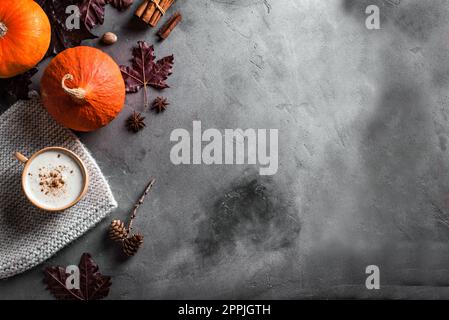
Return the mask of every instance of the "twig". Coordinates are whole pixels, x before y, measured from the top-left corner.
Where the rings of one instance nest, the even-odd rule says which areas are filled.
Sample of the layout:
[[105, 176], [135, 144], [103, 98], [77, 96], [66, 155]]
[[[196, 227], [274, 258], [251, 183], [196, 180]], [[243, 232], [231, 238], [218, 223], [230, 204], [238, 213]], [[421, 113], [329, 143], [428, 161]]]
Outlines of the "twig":
[[144, 108], [148, 108], [149, 107], [148, 100], [147, 85], [148, 84], [144, 83]]
[[134, 206], [133, 212], [130, 218], [129, 224], [127, 229], [129, 234], [132, 228], [133, 221], [135, 218], [137, 214], [137, 212], [139, 208], [143, 203], [145, 199], [145, 198], [148, 194], [156, 181], [156, 179], [152, 177], [147, 187], [139, 200]]

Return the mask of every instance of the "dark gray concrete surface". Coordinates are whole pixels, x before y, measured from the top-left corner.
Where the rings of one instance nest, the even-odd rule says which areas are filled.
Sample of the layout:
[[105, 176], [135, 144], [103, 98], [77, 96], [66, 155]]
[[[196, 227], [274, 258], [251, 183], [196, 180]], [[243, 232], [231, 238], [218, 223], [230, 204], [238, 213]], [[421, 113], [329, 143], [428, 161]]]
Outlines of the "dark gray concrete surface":
[[[176, 61], [173, 75], [168, 82], [173, 87], [162, 92], [171, 102], [170, 108], [160, 116], [148, 111], [148, 128], [135, 136], [124, 129], [124, 121], [133, 109], [143, 111], [142, 93], [129, 95], [125, 109], [113, 123], [98, 132], [80, 135], [108, 178], [120, 208], [94, 229], [50, 259], [47, 264], [76, 264], [82, 252], [91, 252], [104, 273], [114, 276], [110, 299], [279, 298], [449, 298], [449, 165], [448, 161], [449, 113], [449, 4], [445, 1], [317, 0], [178, 0], [174, 7], [183, 13], [184, 21], [166, 42], [156, 43], [155, 32], [132, 21], [132, 9], [122, 14], [109, 7], [104, 25], [94, 31], [99, 35], [106, 31], [117, 32], [120, 41], [112, 47], [101, 47], [121, 64], [127, 63], [131, 47], [140, 39], [155, 43], [158, 57], [174, 53]], [[174, 166], [169, 159], [171, 130], [177, 128], [191, 129], [193, 120], [201, 120], [204, 128], [279, 128], [279, 171], [274, 177], [261, 177], [254, 166]], [[147, 237], [143, 249], [132, 259], [121, 259], [119, 248], [106, 239], [106, 231], [112, 218], [125, 219], [151, 174], [159, 179], [149, 200], [142, 208], [135, 227]], [[42, 283], [42, 265], [21, 275], [0, 282], [0, 299], [51, 299]], [[368, 30], [365, 26], [365, 7], [370, 4], [377, 4], [381, 11], [381, 30]], [[371, 264], [379, 265], [381, 273], [381, 290], [365, 289], [365, 267]]]

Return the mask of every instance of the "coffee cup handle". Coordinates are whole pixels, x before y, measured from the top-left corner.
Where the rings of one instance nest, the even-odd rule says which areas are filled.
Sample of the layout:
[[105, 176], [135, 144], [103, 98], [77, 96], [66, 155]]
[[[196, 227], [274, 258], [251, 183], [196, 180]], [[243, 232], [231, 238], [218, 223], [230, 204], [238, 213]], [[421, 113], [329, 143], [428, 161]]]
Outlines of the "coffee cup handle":
[[28, 161], [28, 158], [19, 152], [15, 152], [15, 154], [14, 155], [16, 159], [20, 162], [24, 164]]

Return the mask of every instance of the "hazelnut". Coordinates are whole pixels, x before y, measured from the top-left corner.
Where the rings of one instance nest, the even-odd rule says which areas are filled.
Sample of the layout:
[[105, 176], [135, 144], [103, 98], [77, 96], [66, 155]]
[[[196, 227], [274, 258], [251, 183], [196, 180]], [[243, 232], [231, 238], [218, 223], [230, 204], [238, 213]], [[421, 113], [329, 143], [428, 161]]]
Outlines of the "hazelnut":
[[102, 36], [101, 40], [104, 44], [111, 45], [117, 42], [118, 38], [117, 35], [111, 32], [107, 32]]

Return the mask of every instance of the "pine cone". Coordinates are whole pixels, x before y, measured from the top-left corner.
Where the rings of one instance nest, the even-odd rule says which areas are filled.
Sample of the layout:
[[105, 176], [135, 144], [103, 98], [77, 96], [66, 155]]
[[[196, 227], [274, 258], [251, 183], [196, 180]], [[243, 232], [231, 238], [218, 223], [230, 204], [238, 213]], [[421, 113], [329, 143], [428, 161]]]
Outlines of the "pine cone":
[[113, 220], [111, 223], [109, 233], [110, 239], [114, 241], [117, 241], [125, 239], [128, 235], [127, 229], [126, 228], [123, 222], [119, 220]]
[[130, 237], [126, 238], [123, 242], [123, 250], [125, 254], [129, 256], [133, 256], [138, 250], [143, 243], [144, 239], [144, 237], [143, 236], [139, 234], [135, 234]]

